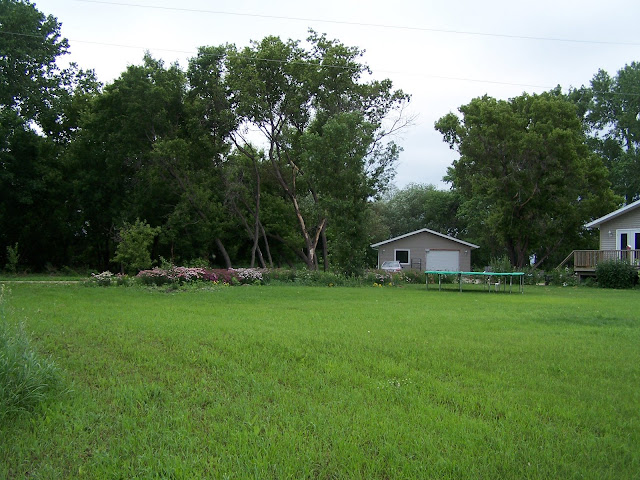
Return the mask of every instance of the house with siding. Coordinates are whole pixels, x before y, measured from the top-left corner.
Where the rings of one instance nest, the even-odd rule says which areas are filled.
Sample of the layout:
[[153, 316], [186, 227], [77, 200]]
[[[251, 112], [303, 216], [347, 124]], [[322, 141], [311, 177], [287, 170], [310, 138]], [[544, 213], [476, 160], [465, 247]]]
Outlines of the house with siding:
[[465, 271], [471, 271], [471, 251], [480, 247], [474, 244], [425, 228], [411, 232], [370, 246], [378, 250], [378, 268], [386, 261], [399, 261], [403, 268], [408, 268], [420, 270]]
[[[599, 250], [576, 250], [572, 252], [574, 264], [574, 270], [579, 277], [593, 275], [598, 262], [606, 260], [625, 260], [640, 268], [640, 199], [614, 211], [585, 225], [589, 229], [599, 228]], [[572, 257], [569, 255], [563, 264]]]

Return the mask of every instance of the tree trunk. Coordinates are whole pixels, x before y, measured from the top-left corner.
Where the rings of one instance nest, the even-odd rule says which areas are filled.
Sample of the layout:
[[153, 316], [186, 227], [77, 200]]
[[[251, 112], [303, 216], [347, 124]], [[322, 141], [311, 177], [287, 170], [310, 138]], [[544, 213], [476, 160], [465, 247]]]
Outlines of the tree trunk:
[[265, 229], [261, 222], [260, 223], [260, 227], [261, 231], [265, 244], [265, 248], [270, 268], [274, 268], [274, 265], [267, 236]]
[[322, 234], [321, 235], [322, 239], [323, 251], [324, 271], [328, 271], [329, 269], [328, 249], [328, 245], [326, 233], [326, 225], [325, 225], [322, 230]]
[[313, 270], [317, 269], [316, 249], [318, 244], [320, 234], [326, 220], [323, 218], [317, 230], [316, 235], [312, 238], [306, 224], [297, 198], [296, 189], [296, 180], [299, 170], [295, 164], [291, 159], [287, 159], [287, 163], [292, 169], [291, 185], [284, 179], [277, 159], [281, 156], [277, 143], [272, 141], [270, 146], [269, 157], [276, 177], [281, 186], [292, 203], [294, 210], [307, 251], [307, 258], [306, 265], [309, 270]]
[[227, 269], [231, 269], [232, 265], [228, 254], [222, 242], [219, 238], [215, 237], [217, 238], [214, 239], [217, 246], [223, 257]]

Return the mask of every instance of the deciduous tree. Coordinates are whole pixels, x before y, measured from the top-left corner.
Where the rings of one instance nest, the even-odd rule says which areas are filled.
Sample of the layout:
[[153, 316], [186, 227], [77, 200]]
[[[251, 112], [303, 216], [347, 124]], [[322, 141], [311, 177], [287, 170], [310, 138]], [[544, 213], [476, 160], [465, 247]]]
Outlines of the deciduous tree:
[[[231, 91], [233, 108], [246, 127], [251, 126], [262, 134], [267, 144], [265, 150], [275, 176], [295, 215], [304, 248], [297, 251], [310, 269], [318, 268], [318, 247], [323, 243], [325, 263], [329, 259], [327, 230], [335, 227], [334, 238], [356, 253], [366, 246], [366, 236], [343, 222], [350, 215], [353, 219], [366, 208], [366, 202], [388, 178], [399, 151], [393, 143], [385, 141], [390, 129], [385, 129], [384, 122], [393, 112], [398, 112], [409, 97], [393, 89], [390, 81], [361, 82], [361, 77], [369, 73], [368, 68], [359, 62], [360, 51], [312, 32], [308, 40], [311, 49], [305, 49], [297, 42], [268, 37], [239, 52], [232, 48], [228, 54], [228, 84]], [[335, 256], [338, 263], [354, 265], [349, 255]], [[242, 152], [243, 139], [240, 135], [236, 134], [236, 142]], [[353, 233], [358, 233], [357, 246], [354, 241]]]
[[60, 25], [55, 17], [43, 14], [28, 0], [0, 0], [0, 245], [11, 245], [18, 241], [22, 247], [23, 260], [26, 266], [41, 268], [47, 263], [64, 264], [72, 258], [72, 247], [75, 243], [74, 212], [70, 198], [72, 189], [63, 153], [77, 131], [77, 120], [89, 97], [98, 90], [99, 86], [92, 72], [83, 72], [74, 65], [65, 70], [59, 69], [55, 61], [67, 52], [69, 42], [60, 35]]
[[570, 98], [578, 104], [588, 129], [591, 146], [604, 160], [609, 171], [614, 192], [624, 197], [627, 204], [640, 198], [640, 63], [633, 62], [620, 69], [613, 78], [605, 70], [599, 70], [592, 80], [589, 87], [583, 87], [570, 92]]
[[513, 265], [520, 267], [528, 264], [531, 255], [535, 253], [539, 264], [561, 248], [565, 251], [573, 249], [571, 244], [579, 235], [583, 225], [590, 219], [610, 211], [616, 203], [607, 178], [607, 172], [600, 158], [589, 149], [574, 105], [558, 92], [554, 91], [537, 95], [524, 94], [507, 101], [499, 100], [486, 96], [475, 99], [459, 108], [461, 117], [451, 113], [441, 118], [435, 125], [451, 148], [457, 150], [460, 156], [448, 170], [447, 179], [463, 200], [458, 214], [466, 219], [476, 238], [481, 238], [485, 245], [498, 245], [506, 251]]

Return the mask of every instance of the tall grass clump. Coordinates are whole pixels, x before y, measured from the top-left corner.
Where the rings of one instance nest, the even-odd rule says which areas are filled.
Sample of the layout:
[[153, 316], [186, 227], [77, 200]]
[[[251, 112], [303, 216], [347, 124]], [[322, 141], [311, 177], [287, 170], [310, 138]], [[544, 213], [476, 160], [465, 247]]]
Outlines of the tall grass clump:
[[6, 418], [21, 411], [31, 411], [48, 398], [60, 391], [61, 381], [58, 369], [50, 359], [41, 356], [34, 349], [26, 332], [24, 323], [11, 324], [7, 317], [7, 302], [8, 290], [3, 283], [0, 287], [0, 422]]

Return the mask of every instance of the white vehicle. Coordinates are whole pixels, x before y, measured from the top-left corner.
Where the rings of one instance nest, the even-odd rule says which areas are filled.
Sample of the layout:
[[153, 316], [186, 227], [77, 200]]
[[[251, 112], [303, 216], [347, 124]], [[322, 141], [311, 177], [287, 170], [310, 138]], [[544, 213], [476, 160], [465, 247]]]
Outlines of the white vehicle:
[[384, 261], [380, 268], [383, 270], [390, 272], [400, 272], [402, 269], [401, 265], [399, 261]]

